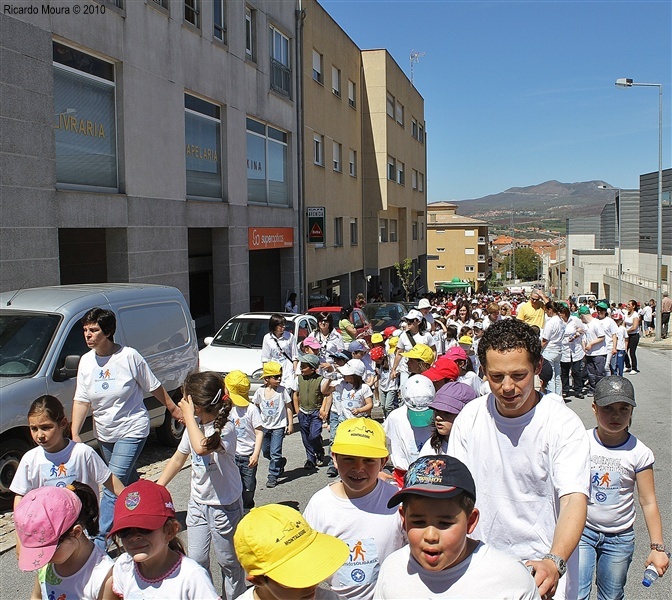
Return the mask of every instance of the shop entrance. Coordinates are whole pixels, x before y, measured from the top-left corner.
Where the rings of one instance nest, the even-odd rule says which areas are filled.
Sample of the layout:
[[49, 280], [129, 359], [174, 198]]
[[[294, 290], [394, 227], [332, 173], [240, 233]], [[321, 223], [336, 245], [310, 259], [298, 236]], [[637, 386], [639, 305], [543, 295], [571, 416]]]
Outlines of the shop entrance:
[[277, 249], [249, 251], [249, 279], [250, 301], [250, 310], [256, 312], [260, 311], [279, 312], [283, 310], [284, 302], [281, 285], [281, 250]]

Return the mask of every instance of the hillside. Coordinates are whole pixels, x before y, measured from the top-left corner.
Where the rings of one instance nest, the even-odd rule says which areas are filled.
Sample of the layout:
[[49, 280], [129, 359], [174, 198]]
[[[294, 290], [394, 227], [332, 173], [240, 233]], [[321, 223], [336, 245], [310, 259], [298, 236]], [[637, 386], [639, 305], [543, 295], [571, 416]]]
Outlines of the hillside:
[[611, 186], [607, 183], [600, 180], [574, 183], [563, 183], [554, 180], [526, 187], [513, 187], [499, 193], [480, 198], [457, 201], [459, 214], [480, 218], [489, 221], [498, 229], [510, 228], [512, 212], [516, 229], [547, 229], [559, 232], [564, 232], [566, 218], [599, 215], [604, 205], [614, 199], [615, 191], [599, 189], [599, 185]]

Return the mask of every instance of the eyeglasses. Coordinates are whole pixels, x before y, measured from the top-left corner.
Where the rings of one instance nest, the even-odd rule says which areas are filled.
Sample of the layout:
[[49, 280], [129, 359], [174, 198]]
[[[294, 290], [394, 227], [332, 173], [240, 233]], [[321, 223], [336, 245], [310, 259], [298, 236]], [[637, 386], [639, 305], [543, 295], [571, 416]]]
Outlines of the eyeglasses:
[[318, 322], [320, 325], [325, 324], [329, 324], [329, 321], [325, 320], [322, 320]]
[[282, 375], [280, 374], [276, 375], [270, 375], [267, 377], [274, 379], [281, 379], [282, 377]]
[[130, 527], [131, 528], [126, 528], [118, 531], [117, 534], [120, 539], [124, 539], [131, 536], [135, 534], [144, 535], [149, 535], [155, 530], [151, 529], [146, 529], [142, 528]]

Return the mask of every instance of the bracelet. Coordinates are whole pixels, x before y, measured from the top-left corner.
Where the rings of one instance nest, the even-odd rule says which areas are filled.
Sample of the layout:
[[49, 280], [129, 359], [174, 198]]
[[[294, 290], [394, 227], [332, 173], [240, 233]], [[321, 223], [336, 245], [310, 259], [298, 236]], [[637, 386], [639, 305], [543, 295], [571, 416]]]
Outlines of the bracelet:
[[666, 547], [664, 543], [661, 544], [657, 543], [651, 543], [650, 545], [650, 549], [653, 550], [661, 552], [666, 552]]

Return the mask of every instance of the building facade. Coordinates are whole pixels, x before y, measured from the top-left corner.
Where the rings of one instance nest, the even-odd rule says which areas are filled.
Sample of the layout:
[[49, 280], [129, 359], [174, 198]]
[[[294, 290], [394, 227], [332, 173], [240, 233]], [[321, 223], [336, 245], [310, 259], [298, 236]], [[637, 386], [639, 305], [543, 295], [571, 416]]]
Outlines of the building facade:
[[431, 292], [439, 288], [441, 283], [450, 282], [455, 278], [471, 281], [475, 290], [483, 286], [488, 277], [490, 269], [488, 222], [457, 214], [458, 205], [447, 202], [436, 202], [428, 205], [427, 214], [427, 282]]

